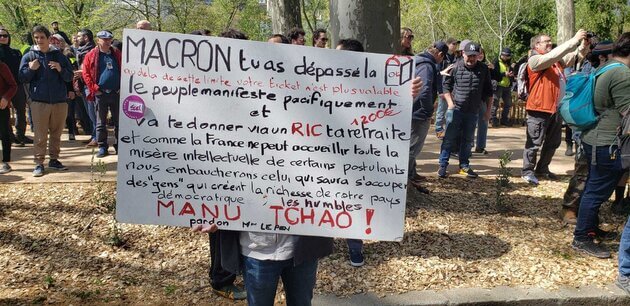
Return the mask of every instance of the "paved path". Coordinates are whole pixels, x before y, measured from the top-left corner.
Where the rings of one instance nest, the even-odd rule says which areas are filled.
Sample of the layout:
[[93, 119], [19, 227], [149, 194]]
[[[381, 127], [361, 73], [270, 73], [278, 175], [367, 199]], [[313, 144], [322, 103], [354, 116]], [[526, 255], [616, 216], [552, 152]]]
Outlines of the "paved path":
[[[69, 167], [69, 171], [57, 172], [46, 169], [46, 175], [39, 178], [32, 177], [32, 171], [34, 167], [32, 146], [21, 147], [13, 147], [11, 165], [14, 170], [10, 174], [0, 175], [0, 182], [25, 183], [52, 182], [88, 182], [93, 178], [90, 170], [92, 163], [92, 148], [86, 148], [81, 141], [89, 138], [84, 135], [78, 135], [76, 141], [69, 141], [65, 133], [62, 137], [62, 150], [60, 160]], [[481, 175], [496, 175], [499, 163], [498, 158], [504, 150], [514, 151], [513, 160], [509, 165], [513, 170], [513, 175], [520, 175], [520, 168], [522, 164], [522, 151], [525, 140], [525, 127], [515, 127], [513, 128], [498, 128], [489, 130], [487, 150], [491, 153], [487, 155], [473, 154], [471, 161], [472, 168]], [[419, 171], [422, 175], [435, 176], [438, 168], [437, 163], [440, 143], [431, 129], [423, 151], [418, 158]], [[552, 172], [563, 175], [570, 174], [573, 169], [573, 158], [564, 155], [565, 147], [563, 143], [557, 151], [550, 168]], [[114, 181], [116, 178], [117, 158], [114, 154], [101, 159], [106, 164], [107, 170], [104, 180]], [[457, 160], [451, 160], [452, 164], [449, 168], [449, 173], [455, 173], [457, 169]], [[112, 147], [109, 152], [113, 152]]]

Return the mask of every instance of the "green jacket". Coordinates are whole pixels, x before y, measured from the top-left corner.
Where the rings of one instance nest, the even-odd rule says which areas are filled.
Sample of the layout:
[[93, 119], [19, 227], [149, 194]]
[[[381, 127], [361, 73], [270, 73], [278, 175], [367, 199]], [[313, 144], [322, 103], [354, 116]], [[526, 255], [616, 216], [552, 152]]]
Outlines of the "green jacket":
[[[609, 146], [616, 143], [617, 128], [621, 122], [621, 116], [620, 112], [630, 106], [630, 68], [624, 65], [612, 69], [604, 73], [597, 78], [594, 93], [594, 102], [595, 110], [601, 115], [596, 127], [582, 133], [582, 140], [586, 143], [592, 146]], [[598, 68], [598, 72], [602, 67], [619, 62], [614, 60], [609, 60], [605, 65]]]

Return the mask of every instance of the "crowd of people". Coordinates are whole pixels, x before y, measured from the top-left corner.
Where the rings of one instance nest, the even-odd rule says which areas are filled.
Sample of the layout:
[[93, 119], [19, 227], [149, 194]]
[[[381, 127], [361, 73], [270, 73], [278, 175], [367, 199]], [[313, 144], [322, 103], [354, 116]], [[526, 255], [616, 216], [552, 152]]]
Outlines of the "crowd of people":
[[[630, 209], [624, 197], [628, 174], [619, 163], [616, 139], [622, 115], [630, 105], [630, 33], [624, 33], [615, 42], [601, 41], [580, 29], [573, 38], [555, 47], [549, 35], [541, 34], [531, 38], [529, 54], [513, 63], [511, 48], [503, 48], [494, 63], [487, 60], [482, 46], [477, 42], [452, 38], [435, 42], [419, 53], [412, 51], [413, 31], [409, 28], [401, 28], [400, 55], [414, 57], [416, 64], [411, 96], [413, 100], [408, 171], [408, 186], [422, 193], [431, 193], [424, 183], [427, 178], [418, 174], [417, 156], [422, 150], [432, 124], [437, 138], [441, 140], [437, 177], [446, 178], [451, 157], [458, 159], [458, 173], [472, 179], [479, 177], [471, 165], [471, 154], [488, 154], [486, 148], [488, 127], [511, 126], [510, 109], [515, 95], [524, 100], [527, 114], [521, 177], [535, 187], [541, 179], [558, 179], [549, 167], [555, 152], [562, 142], [563, 121], [558, 111], [559, 104], [565, 92], [567, 77], [575, 73], [595, 73], [604, 67], [613, 65], [598, 76], [594, 92], [594, 107], [601, 116], [595, 127], [584, 131], [574, 131], [565, 126], [566, 155], [575, 155], [575, 172], [565, 193], [561, 217], [564, 223], [576, 224], [572, 247], [579, 252], [599, 258], [607, 258], [612, 255], [599, 241], [617, 238], [618, 234], [599, 229], [599, 206], [615, 193], [613, 211], [625, 215]], [[40, 177], [46, 173], [45, 162], [48, 153], [48, 169], [61, 171], [69, 169], [60, 161], [62, 131], [67, 128], [69, 141], [74, 141], [79, 132], [77, 122], [90, 138], [85, 145], [97, 149], [96, 158], [109, 155], [108, 126], [114, 127], [113, 148], [117, 154], [122, 45], [109, 30], [98, 31], [95, 38], [91, 29], [82, 29], [70, 37], [60, 30], [58, 22], [52, 22], [50, 30], [42, 25], [34, 27], [31, 34], [32, 45], [22, 50], [11, 49], [11, 35], [7, 29], [0, 27], [0, 129], [3, 157], [0, 173], [10, 172], [11, 146], [33, 145], [34, 167], [33, 176]], [[194, 227], [195, 231], [209, 234], [211, 265], [209, 273], [213, 292], [231, 299], [246, 299], [250, 305], [273, 305], [279, 278], [283, 281], [288, 305], [310, 305], [315, 285], [318, 259], [332, 253], [332, 238], [249, 232], [220, 231], [215, 225]], [[619, 250], [619, 286], [630, 294], [630, 231], [626, 222]], [[270, 43], [306, 45], [306, 32], [296, 27], [285, 35], [276, 33], [269, 38]], [[351, 266], [360, 267], [364, 264], [361, 240], [347, 239]], [[361, 41], [349, 38], [339, 40], [335, 49], [357, 52], [365, 52]], [[311, 46], [326, 49], [330, 40], [325, 29], [317, 29], [312, 34]], [[230, 28], [219, 36], [233, 39], [248, 39], [245, 33]], [[233, 284], [239, 271], [243, 273], [245, 290]], [[150, 21], [142, 20], [135, 25], [138, 30], [151, 30]], [[197, 30], [189, 34], [210, 35], [209, 30]], [[26, 136], [27, 121], [33, 133], [33, 139]], [[11, 110], [15, 119], [15, 132], [10, 124]], [[521, 84], [526, 95], [521, 95]]]

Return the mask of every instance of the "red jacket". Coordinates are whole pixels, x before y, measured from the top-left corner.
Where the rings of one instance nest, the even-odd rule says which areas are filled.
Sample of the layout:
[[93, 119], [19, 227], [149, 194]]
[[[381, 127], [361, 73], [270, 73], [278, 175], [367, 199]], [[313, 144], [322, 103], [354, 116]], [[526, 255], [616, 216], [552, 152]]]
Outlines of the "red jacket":
[[10, 101], [14, 96], [17, 90], [17, 84], [14, 78], [12, 73], [9, 68], [4, 62], [0, 62], [0, 96]]
[[[89, 90], [88, 101], [95, 101], [95, 93], [99, 90], [98, 81], [100, 76], [98, 68], [99, 52], [100, 50], [98, 46], [91, 50], [85, 55], [84, 60], [82, 66], [82, 77], [86, 85]], [[110, 50], [116, 59], [118, 63], [118, 68], [121, 69], [121, 52], [117, 49], [111, 46]]]

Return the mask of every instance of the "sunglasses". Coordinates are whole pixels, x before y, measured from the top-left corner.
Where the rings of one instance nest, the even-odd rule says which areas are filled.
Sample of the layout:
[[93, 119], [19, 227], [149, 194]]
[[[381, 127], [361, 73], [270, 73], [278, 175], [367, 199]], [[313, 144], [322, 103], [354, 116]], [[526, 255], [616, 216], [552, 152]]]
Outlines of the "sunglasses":
[[7, 34], [0, 34], [0, 38], [7, 38], [10, 36]]

